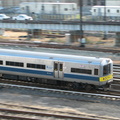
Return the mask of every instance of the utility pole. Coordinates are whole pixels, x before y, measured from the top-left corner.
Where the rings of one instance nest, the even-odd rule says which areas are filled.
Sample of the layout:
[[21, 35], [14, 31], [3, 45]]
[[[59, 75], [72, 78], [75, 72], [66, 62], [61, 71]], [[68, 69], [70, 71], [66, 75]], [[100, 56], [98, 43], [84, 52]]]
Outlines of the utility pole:
[[83, 1], [81, 0], [80, 1], [79, 5], [80, 3], [80, 36], [81, 34], [80, 38], [83, 34], [82, 25], [83, 20], [82, 19], [82, 11]]
[[[104, 0], [104, 11], [103, 20], [105, 23], [107, 19], [106, 18], [106, 0]], [[108, 33], [104, 32], [103, 40], [106, 40], [107, 38], [107, 34]]]
[[104, 2], [104, 22], [106, 22], [106, 0]]
[[83, 0], [79, 0], [80, 10], [79, 8], [80, 12], [80, 47], [85, 47], [85, 39], [83, 39], [83, 29], [82, 27], [83, 25], [82, 26], [83, 22], [82, 16], [83, 16], [82, 12], [83, 4]]

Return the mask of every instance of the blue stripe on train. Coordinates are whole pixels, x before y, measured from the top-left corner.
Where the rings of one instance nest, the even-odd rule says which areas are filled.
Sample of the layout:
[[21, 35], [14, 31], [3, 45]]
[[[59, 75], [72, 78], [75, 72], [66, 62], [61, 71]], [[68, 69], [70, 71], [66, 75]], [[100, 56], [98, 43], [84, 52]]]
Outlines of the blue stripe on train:
[[[18, 68], [6, 67], [0, 66], [0, 70], [14, 72], [26, 73], [33, 74], [41, 75], [54, 76], [54, 73], [52, 72], [47, 71], [33, 70]], [[67, 74], [65, 72], [64, 77], [67, 78], [79, 79], [88, 80], [95, 81], [99, 81], [99, 77], [95, 77], [91, 76], [81, 75]]]
[[68, 74], [64, 74], [64, 77], [68, 78], [79, 79], [88, 80], [95, 81], [99, 81], [99, 77], [90, 76], [84, 75], [80, 75]]
[[[13, 72], [19, 72], [23, 73], [36, 74], [41, 75], [39, 74], [46, 75], [53, 76], [53, 72], [46, 71], [34, 70], [24, 69], [18, 68], [4, 67], [0, 66], [0, 70], [8, 71]], [[50, 72], [49, 73], [49, 74], [46, 73]], [[50, 75], [50, 73], [51, 73], [51, 74]]]

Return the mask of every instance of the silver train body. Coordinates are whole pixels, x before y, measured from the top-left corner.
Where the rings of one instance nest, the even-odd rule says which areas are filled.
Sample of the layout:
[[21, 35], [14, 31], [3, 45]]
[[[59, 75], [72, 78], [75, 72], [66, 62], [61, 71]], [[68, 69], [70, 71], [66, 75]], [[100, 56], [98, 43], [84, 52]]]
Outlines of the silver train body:
[[92, 15], [93, 16], [97, 16], [102, 17], [100, 16], [105, 17], [103, 16], [110, 17], [120, 17], [120, 6], [93, 6], [90, 11], [91, 11]]
[[77, 4], [75, 3], [70, 3], [54, 2], [21, 2], [19, 6], [20, 6], [21, 11], [26, 14], [28, 13], [41, 14], [55, 14], [53, 15], [58, 14], [75, 14], [77, 10]]
[[0, 50], [0, 73], [3, 78], [7, 76], [7, 78], [14, 79], [14, 77], [16, 77], [15, 79], [28, 80], [32, 81], [31, 80], [39, 82], [40, 81], [49, 83], [53, 84], [58, 83], [63, 83], [72, 85], [76, 85], [78, 86], [82, 84], [84, 85], [99, 86], [103, 86], [112, 81], [113, 75], [113, 63], [111, 59], [107, 58], [99, 58], [93, 57], [77, 56], [73, 55], [57, 54], [51, 53], [35, 52], [19, 50], [1, 49]]

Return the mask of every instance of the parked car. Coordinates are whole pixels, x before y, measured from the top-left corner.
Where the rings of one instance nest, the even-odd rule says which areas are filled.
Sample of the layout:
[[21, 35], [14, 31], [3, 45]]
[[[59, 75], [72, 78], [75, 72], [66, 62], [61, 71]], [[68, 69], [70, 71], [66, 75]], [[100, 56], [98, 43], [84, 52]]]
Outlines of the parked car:
[[33, 20], [33, 18], [32, 17], [25, 14], [21, 14], [17, 16], [12, 18], [14, 20]]
[[0, 14], [0, 20], [5, 20], [10, 19], [10, 17], [4, 14]]

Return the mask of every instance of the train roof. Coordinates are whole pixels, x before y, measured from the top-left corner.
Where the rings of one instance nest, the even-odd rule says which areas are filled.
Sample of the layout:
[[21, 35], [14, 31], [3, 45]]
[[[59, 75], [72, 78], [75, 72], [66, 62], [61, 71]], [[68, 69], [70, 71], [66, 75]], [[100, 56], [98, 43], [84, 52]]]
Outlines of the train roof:
[[120, 6], [101, 6], [95, 5], [97, 6], [92, 6], [94, 9], [94, 7], [101, 8], [106, 8], [104, 7], [109, 8], [120, 8]]
[[52, 53], [40, 52], [37, 51], [37, 52], [30, 51], [18, 50], [4, 49], [0, 49], [0, 56], [14, 56], [18, 57], [31, 58], [43, 59], [47, 59], [56, 61], [56, 60], [58, 61], [71, 62], [87, 64], [89, 63], [94, 64], [99, 64], [103, 61], [105, 60], [109, 60], [110, 62], [110, 59], [109, 58], [105, 58], [91, 57], [83, 56], [75, 55], [59, 54]]
[[58, 2], [23, 2], [20, 4], [37, 4], [35, 3], [40, 4], [50, 4], [48, 5], [52, 4], [57, 5], [59, 4], [60, 5], [64, 5], [77, 4], [75, 3], [70, 3]]

